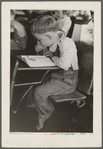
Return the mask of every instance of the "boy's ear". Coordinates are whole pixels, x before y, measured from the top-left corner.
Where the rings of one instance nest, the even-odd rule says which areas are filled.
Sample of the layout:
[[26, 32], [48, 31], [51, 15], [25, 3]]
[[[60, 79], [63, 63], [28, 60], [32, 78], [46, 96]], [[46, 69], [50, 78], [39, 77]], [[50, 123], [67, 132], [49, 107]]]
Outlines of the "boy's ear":
[[60, 38], [65, 35], [65, 32], [61, 30], [60, 29], [57, 33], [59, 37]]
[[49, 38], [50, 41], [52, 38], [52, 36], [51, 36], [49, 34], [45, 35]]

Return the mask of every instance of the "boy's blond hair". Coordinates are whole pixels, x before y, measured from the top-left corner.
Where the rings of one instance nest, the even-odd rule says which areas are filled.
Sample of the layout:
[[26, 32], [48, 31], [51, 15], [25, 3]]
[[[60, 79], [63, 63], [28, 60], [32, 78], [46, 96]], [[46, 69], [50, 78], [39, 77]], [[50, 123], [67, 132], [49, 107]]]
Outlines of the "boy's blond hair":
[[33, 23], [31, 27], [31, 33], [33, 34], [37, 33], [40, 34], [45, 33], [51, 31], [55, 32], [56, 31], [61, 30], [59, 28], [59, 24], [58, 23], [52, 16], [46, 15], [44, 16], [42, 15], [33, 20]]

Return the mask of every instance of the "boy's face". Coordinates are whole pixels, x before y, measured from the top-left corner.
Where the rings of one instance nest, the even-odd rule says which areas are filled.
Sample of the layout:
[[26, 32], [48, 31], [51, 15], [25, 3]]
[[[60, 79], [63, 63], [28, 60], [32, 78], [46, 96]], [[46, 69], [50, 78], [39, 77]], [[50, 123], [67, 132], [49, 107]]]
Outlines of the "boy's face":
[[52, 45], [58, 41], [59, 37], [57, 33], [55, 32], [49, 32], [41, 34], [35, 33], [34, 36], [42, 46], [47, 47], [51, 46]]

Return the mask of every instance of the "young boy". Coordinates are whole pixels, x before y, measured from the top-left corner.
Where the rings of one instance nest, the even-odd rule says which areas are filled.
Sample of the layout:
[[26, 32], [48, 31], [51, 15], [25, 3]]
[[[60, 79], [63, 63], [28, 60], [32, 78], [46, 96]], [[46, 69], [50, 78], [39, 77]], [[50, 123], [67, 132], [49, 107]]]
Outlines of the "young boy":
[[27, 34], [25, 28], [21, 23], [16, 20], [15, 19], [15, 11], [13, 10], [11, 10], [11, 21], [10, 19], [11, 23], [10, 31], [11, 33], [11, 37], [10, 41], [11, 47], [10, 46], [11, 50], [24, 50], [26, 48], [27, 44]]
[[[41, 130], [39, 129], [43, 128], [44, 122], [49, 118], [52, 113], [54, 109], [52, 102], [50, 101], [48, 97], [51, 95], [64, 94], [66, 94], [74, 92], [76, 88], [78, 79], [78, 67], [77, 50], [75, 45], [73, 41], [64, 35], [66, 33], [59, 28], [59, 24], [56, 21], [52, 16], [46, 15], [48, 16], [42, 16], [35, 19], [31, 27], [31, 31], [34, 36], [38, 41], [44, 48], [48, 48], [50, 50], [45, 50], [45, 55], [49, 57], [60, 69], [59, 69], [55, 71], [51, 74], [51, 80], [50, 80], [43, 84], [37, 87], [35, 90], [34, 96], [35, 106], [37, 110], [39, 115], [38, 120], [37, 130]], [[54, 54], [57, 49], [59, 49], [59, 51], [58, 56], [53, 56], [58, 54]]]
[[68, 17], [69, 11], [67, 10], [56, 10], [56, 12], [55, 10], [53, 14], [51, 11], [51, 15], [57, 20], [59, 24], [61, 29], [64, 31], [65, 31], [65, 35], [66, 37], [68, 33], [71, 26], [72, 22], [69, 16]]

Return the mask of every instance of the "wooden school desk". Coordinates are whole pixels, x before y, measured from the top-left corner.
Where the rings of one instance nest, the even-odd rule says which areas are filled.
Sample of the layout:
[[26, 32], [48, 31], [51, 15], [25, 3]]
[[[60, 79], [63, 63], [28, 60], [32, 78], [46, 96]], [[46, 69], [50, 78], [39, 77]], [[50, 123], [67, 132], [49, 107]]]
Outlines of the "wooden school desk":
[[14, 50], [12, 51], [11, 52], [11, 59], [10, 57], [11, 62], [10, 75], [11, 79], [10, 84], [11, 85], [10, 92], [10, 104], [13, 111], [15, 113], [17, 112], [21, 103], [28, 94], [33, 88], [34, 85], [38, 85], [42, 83], [45, 77], [49, 72], [50, 70], [54, 70], [59, 69], [57, 66], [45, 67], [30, 67], [24, 62], [17, 57], [17, 56], [22, 55], [35, 55], [34, 51], [25, 50], [19, 51], [21, 50]]

